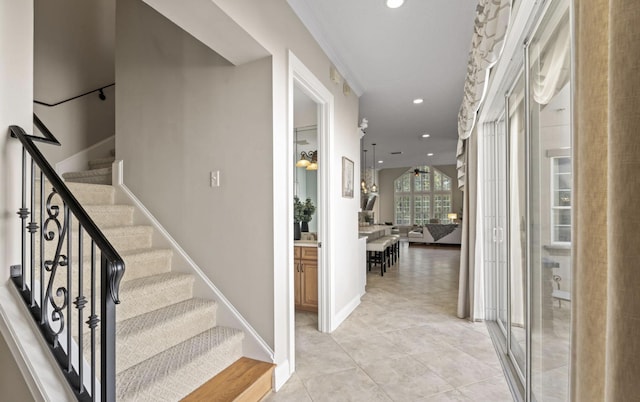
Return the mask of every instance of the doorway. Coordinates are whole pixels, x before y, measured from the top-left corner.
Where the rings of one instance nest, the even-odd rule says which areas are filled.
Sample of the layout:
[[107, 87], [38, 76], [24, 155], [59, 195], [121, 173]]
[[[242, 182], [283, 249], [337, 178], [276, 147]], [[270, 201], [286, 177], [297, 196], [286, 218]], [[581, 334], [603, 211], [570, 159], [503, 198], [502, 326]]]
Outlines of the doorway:
[[[289, 219], [291, 231], [289, 238], [287, 275], [288, 275], [287, 297], [288, 313], [287, 319], [288, 341], [289, 375], [295, 371], [295, 301], [296, 271], [294, 240], [294, 196], [301, 188], [295, 189], [295, 165], [300, 157], [299, 152], [294, 158], [295, 146], [295, 94], [298, 93], [300, 100], [309, 105], [312, 115], [314, 102], [316, 119], [315, 129], [317, 145], [316, 149], [316, 161], [317, 165], [316, 176], [316, 216], [310, 222], [315, 220], [316, 239], [317, 267], [317, 294], [318, 330], [322, 332], [332, 331], [333, 291], [331, 284], [332, 266], [329, 251], [332, 247], [330, 234], [331, 228], [329, 224], [331, 209], [329, 193], [330, 183], [331, 140], [333, 133], [334, 100], [332, 94], [312, 72], [290, 51], [289, 56], [289, 64], [288, 91], [289, 95], [288, 110], [288, 143], [292, 147], [288, 157], [288, 181]], [[301, 122], [299, 128], [304, 127]], [[313, 162], [312, 156], [309, 161]]]

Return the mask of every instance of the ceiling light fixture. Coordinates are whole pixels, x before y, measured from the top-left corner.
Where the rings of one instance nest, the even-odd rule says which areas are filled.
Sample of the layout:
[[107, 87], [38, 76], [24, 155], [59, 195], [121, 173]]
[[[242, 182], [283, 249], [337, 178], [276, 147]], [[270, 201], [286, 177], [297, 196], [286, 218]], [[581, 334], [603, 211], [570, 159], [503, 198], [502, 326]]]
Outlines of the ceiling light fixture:
[[381, 164], [383, 163], [383, 160], [379, 160], [378, 163]]
[[430, 134], [424, 134], [423, 133], [422, 138], [429, 138], [430, 136]]
[[427, 156], [432, 156], [435, 154], [432, 153], [428, 153]]
[[371, 187], [371, 191], [374, 193], [377, 192], [377, 187], [375, 183], [375, 168], [373, 163], [375, 160], [375, 148], [376, 144], [374, 143], [372, 144], [373, 150], [372, 169], [372, 181], [373, 183]]
[[404, 0], [386, 0], [386, 4], [388, 8], [392, 8], [393, 9], [401, 7], [404, 3]]
[[420, 104], [424, 102], [425, 101], [421, 98], [417, 98], [413, 100], [413, 103], [416, 104]]

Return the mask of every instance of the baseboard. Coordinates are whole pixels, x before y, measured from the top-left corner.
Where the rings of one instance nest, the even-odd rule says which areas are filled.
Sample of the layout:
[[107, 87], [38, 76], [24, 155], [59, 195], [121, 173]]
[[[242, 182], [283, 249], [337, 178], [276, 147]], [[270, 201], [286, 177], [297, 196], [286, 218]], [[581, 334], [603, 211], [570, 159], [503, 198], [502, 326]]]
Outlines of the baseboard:
[[280, 364], [275, 367], [274, 374], [274, 381], [273, 388], [276, 392], [288, 381], [291, 376], [289, 360], [286, 360]]
[[38, 329], [32, 319], [28, 310], [17, 291], [12, 283], [8, 282], [0, 286], [0, 332], [5, 340], [31, 393], [35, 401], [76, 401], [75, 397], [66, 380], [60, 372], [60, 368], [45, 344]]
[[358, 307], [361, 302], [360, 296], [356, 296], [344, 307], [334, 316], [334, 320], [332, 324], [331, 332], [338, 328], [341, 323]]
[[180, 258], [183, 266], [187, 266], [191, 272], [199, 278], [206, 287], [210, 297], [218, 302], [218, 314], [217, 321], [222, 325], [242, 329], [245, 334], [243, 345], [243, 354], [249, 358], [274, 363], [274, 352], [264, 340], [244, 318], [201, 269], [190, 257], [178, 243], [123, 182], [123, 161], [119, 160], [113, 163], [112, 178], [113, 185], [133, 205], [143, 214], [147, 223], [153, 227], [166, 243], [174, 251], [174, 258]]

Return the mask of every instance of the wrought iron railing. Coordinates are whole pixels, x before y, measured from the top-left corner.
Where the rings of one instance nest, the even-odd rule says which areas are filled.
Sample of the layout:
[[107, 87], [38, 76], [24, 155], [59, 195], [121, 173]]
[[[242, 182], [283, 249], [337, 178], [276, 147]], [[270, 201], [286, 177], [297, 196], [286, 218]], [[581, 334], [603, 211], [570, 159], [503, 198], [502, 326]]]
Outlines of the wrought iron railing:
[[115, 83], [111, 83], [113, 84], [106, 85], [96, 89], [85, 92], [79, 95], [75, 96], [53, 103], [48, 103], [43, 101], [35, 100], [34, 99], [34, 103], [45, 106], [50, 107], [54, 107], [90, 94], [98, 91], [100, 100], [105, 100], [106, 96], [104, 93], [104, 89], [115, 86]]
[[20, 126], [10, 126], [11, 136], [17, 138], [22, 144], [22, 205], [18, 212], [22, 225], [22, 246], [21, 265], [12, 266], [11, 275], [50, 349], [79, 401], [115, 401], [115, 334], [116, 324], [115, 305], [119, 303], [119, 285], [125, 269], [123, 260], [34, 144], [37, 141], [60, 145], [34, 114], [35, 123], [46, 137], [29, 136]]

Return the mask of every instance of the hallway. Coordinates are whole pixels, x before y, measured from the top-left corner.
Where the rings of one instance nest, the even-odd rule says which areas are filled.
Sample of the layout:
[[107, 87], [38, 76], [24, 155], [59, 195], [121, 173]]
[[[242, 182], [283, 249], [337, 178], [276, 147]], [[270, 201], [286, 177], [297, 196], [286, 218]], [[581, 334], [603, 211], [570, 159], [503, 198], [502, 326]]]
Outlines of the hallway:
[[367, 276], [367, 292], [360, 305], [333, 334], [323, 334], [317, 331], [316, 314], [296, 313], [296, 372], [280, 391], [267, 397], [267, 401], [511, 401], [512, 398], [484, 323], [473, 324], [456, 318], [459, 248], [402, 244], [400, 263], [389, 269], [383, 278], [374, 268]]

